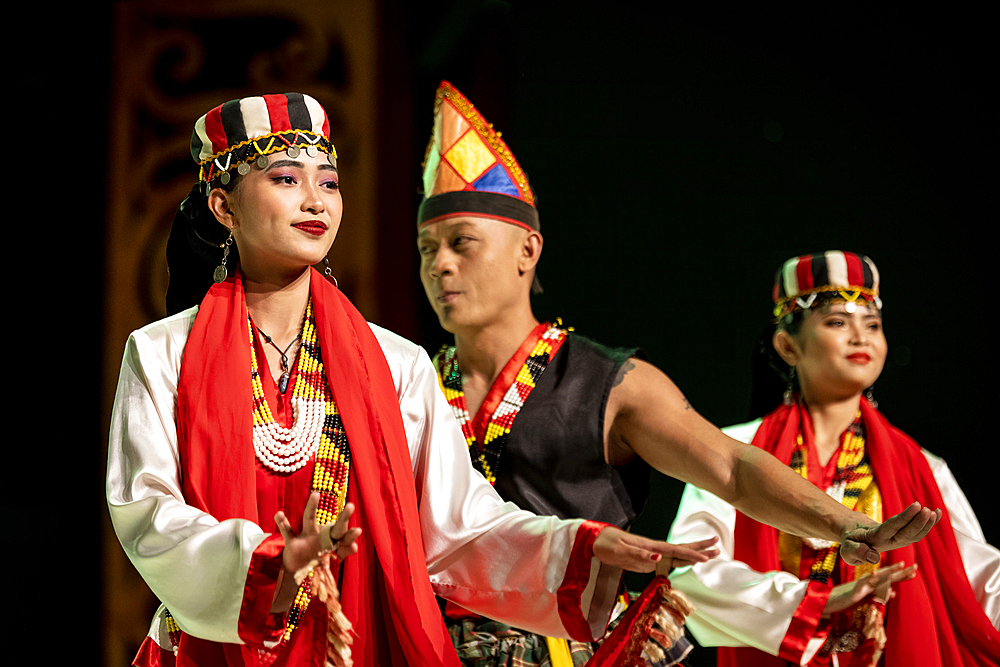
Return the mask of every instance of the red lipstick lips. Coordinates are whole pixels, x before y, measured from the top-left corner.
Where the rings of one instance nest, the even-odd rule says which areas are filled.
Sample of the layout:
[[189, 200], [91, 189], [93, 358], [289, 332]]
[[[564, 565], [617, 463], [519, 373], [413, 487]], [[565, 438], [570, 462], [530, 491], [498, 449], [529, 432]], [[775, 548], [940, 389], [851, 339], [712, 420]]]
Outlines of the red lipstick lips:
[[871, 358], [867, 353], [859, 352], [847, 356], [847, 359], [852, 362], [858, 364], [866, 364], [870, 362]]
[[316, 236], [320, 236], [324, 234], [327, 229], [327, 225], [318, 220], [311, 220], [291, 225], [294, 227], [301, 230]]

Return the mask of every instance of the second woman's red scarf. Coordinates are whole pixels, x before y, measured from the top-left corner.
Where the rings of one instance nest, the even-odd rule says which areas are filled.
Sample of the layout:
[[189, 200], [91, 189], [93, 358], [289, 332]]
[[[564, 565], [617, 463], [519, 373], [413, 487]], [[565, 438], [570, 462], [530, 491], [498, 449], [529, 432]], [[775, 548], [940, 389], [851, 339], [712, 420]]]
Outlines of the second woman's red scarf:
[[[896, 596], [887, 605], [885, 624], [887, 642], [882, 663], [888, 667], [956, 667], [1000, 664], [1000, 636], [976, 600], [963, 565], [946, 508], [930, 467], [917, 444], [907, 435], [893, 426], [864, 399], [859, 403], [866, 435], [866, 449], [884, 502], [884, 518], [894, 516], [916, 500], [926, 507], [943, 509], [943, 517], [924, 539], [915, 544], [882, 554], [883, 567], [896, 562], [919, 563], [916, 579], [895, 586]], [[776, 529], [737, 513], [735, 533], [735, 558], [762, 572], [781, 569]], [[767, 451], [786, 464], [790, 462], [805, 407], [795, 405], [780, 407], [764, 418], [753, 440], [754, 445]], [[750, 648], [719, 648], [719, 667], [785, 665], [784, 660]]]
[[[327, 376], [347, 434], [352, 456], [349, 498], [358, 505], [350, 525], [362, 527], [359, 553], [345, 560], [341, 603], [357, 634], [353, 648], [356, 666], [387, 667], [391, 664], [424, 665], [459, 665], [439, 612], [427, 574], [412, 468], [394, 381], [380, 345], [368, 325], [351, 303], [316, 271], [311, 271], [311, 289], [316, 326]], [[258, 522], [255, 492], [255, 457], [252, 442], [252, 400], [247, 312], [240, 274], [236, 272], [226, 282], [214, 285], [203, 300], [186, 344], [178, 389], [177, 424], [183, 491], [186, 502], [221, 520], [237, 518]], [[325, 616], [312, 610], [312, 604], [287, 648], [297, 654], [281, 658], [290, 665], [322, 665], [322, 650], [311, 651], [309, 637], [321, 638], [325, 630]]]

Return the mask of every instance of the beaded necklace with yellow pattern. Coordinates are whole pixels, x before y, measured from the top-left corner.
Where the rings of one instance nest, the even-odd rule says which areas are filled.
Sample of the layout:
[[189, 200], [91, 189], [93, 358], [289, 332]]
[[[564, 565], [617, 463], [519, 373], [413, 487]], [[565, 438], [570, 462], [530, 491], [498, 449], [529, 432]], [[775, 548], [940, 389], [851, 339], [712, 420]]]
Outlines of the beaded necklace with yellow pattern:
[[[870, 515], [882, 503], [865, 503], [865, 507], [858, 507], [858, 502], [864, 493], [867, 497], [878, 493], [869, 459], [865, 451], [865, 432], [859, 411], [851, 425], [845, 430], [833, 478], [825, 492], [849, 509], [861, 511]], [[820, 582], [827, 582], [830, 578], [837, 561], [840, 545], [835, 542], [807, 537], [803, 542], [814, 550], [809, 579]], [[799, 432], [789, 466], [808, 480], [808, 450], [803, 441], [803, 435]], [[880, 516], [870, 516], [875, 520], [881, 520]], [[871, 504], [875, 507], [866, 507]]]
[[561, 319], [550, 325], [542, 332], [511, 385], [506, 390], [502, 400], [490, 417], [480, 447], [466, 404], [455, 346], [445, 346], [435, 360], [438, 367], [439, 379], [446, 398], [460, 424], [465, 437], [473, 465], [491, 484], [495, 484], [499, 460], [514, 420], [542, 373], [565, 339], [569, 329], [562, 326]]
[[[341, 418], [326, 377], [317, 336], [310, 297], [305, 315], [293, 394], [293, 425], [290, 430], [276, 425], [263, 393], [254, 347], [252, 321], [249, 327], [252, 370], [254, 435], [266, 428], [264, 435], [271, 433], [293, 433], [293, 437], [284, 440], [292, 453], [287, 458], [294, 458], [293, 464], [277, 463], [287, 468], [277, 470], [261, 457], [255, 440], [255, 450], [262, 465], [276, 474], [288, 474], [303, 467], [314, 454], [315, 460], [310, 490], [320, 494], [316, 520], [319, 525], [334, 522], [346, 503], [350, 463], [350, 449]], [[312, 574], [300, 585], [288, 614], [282, 641], [286, 641], [299, 624], [311, 597]], [[303, 428], [296, 429], [296, 424], [302, 424], [297, 408], [316, 409], [309, 402], [318, 403], [322, 414], [315, 444], [299, 444], [294, 437], [309, 431]], [[166, 620], [170, 640], [176, 653], [182, 631], [167, 609]], [[312, 452], [302, 460], [301, 451]]]
[[[291, 428], [280, 427], [275, 423], [263, 392], [252, 338], [254, 326], [250, 325], [252, 376], [254, 399], [254, 446], [259, 462], [270, 470], [283, 474], [299, 469], [314, 455], [315, 459], [311, 490], [320, 494], [316, 520], [319, 525], [334, 522], [345, 505], [350, 464], [350, 452], [344, 427], [327, 379], [318, 340], [310, 296], [306, 309], [292, 400], [293, 423]], [[298, 625], [310, 599], [311, 575], [300, 585], [286, 620], [285, 641]]]

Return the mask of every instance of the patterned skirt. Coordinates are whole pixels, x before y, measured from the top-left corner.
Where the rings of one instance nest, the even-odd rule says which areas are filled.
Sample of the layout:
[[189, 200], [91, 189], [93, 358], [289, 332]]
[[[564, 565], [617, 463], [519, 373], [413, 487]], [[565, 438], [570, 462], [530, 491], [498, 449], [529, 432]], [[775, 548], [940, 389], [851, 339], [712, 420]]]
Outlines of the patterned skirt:
[[[483, 618], [458, 620], [445, 618], [448, 630], [462, 664], [468, 667], [526, 667], [531, 666], [550, 667], [551, 663], [546, 637], [517, 629], [499, 622]], [[574, 666], [584, 665], [592, 656], [597, 644], [569, 640], [568, 645]]]

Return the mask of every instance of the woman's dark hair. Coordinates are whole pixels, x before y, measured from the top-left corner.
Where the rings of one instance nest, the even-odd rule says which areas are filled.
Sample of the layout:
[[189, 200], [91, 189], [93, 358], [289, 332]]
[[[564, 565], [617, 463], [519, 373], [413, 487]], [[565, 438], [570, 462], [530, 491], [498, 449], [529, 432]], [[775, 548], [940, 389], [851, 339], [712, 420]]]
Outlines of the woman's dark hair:
[[[220, 264], [223, 254], [222, 246], [229, 235], [228, 230], [218, 222], [208, 207], [204, 184], [199, 182], [193, 186], [175, 214], [166, 249], [166, 255], [169, 278], [166, 299], [167, 314], [171, 315], [200, 303], [213, 283], [213, 271]], [[236, 244], [230, 244], [226, 264], [230, 271], [234, 270], [240, 260]], [[220, 187], [229, 192], [233, 191], [241, 179], [235, 172], [229, 183], [224, 185], [220, 182], [213, 183], [212, 187]]]
[[[772, 341], [775, 333], [779, 327], [778, 323], [772, 322], [766, 325], [754, 345], [751, 362], [751, 398], [748, 419], [753, 420], [768, 414], [781, 403], [785, 390], [789, 387], [790, 375], [790, 368], [774, 349]], [[785, 320], [780, 324], [781, 328], [794, 336], [798, 334], [805, 318], [805, 311], [799, 311], [792, 314], [790, 320]], [[797, 379], [791, 378], [792, 386], [797, 389]]]

